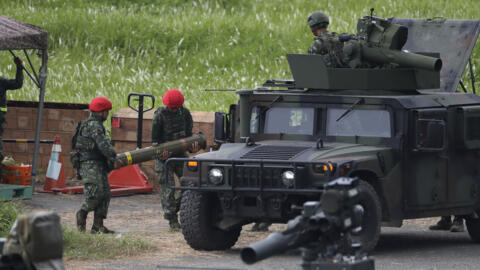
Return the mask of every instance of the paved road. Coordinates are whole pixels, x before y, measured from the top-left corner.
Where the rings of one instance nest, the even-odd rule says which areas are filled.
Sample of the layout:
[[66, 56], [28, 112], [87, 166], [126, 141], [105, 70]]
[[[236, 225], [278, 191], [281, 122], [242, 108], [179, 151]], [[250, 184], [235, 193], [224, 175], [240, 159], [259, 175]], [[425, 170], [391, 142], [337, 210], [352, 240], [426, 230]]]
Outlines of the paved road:
[[[414, 229], [396, 229], [386, 228], [382, 232], [379, 244], [373, 255], [377, 270], [402, 270], [406, 269], [413, 270], [429, 269], [448, 270], [469, 270], [480, 269], [480, 249], [478, 245], [472, 243], [467, 233], [431, 232]], [[244, 265], [239, 258], [240, 250], [232, 250], [221, 255], [215, 254], [208, 256], [192, 256], [178, 257], [173, 260], [154, 261], [154, 259], [141, 262], [137, 261], [105, 262], [92, 268], [103, 269], [194, 269], [270, 269], [274, 270], [287, 269], [301, 269], [299, 254], [291, 253], [285, 255], [273, 257], [252, 266]]]
[[[426, 225], [421, 223], [410, 223], [401, 228], [383, 228], [379, 243], [373, 255], [375, 260], [376, 269], [384, 270], [421, 270], [425, 269], [452, 270], [472, 270], [480, 269], [480, 245], [472, 242], [467, 233], [434, 232], [426, 230]], [[287, 269], [300, 269], [300, 257], [298, 252], [291, 252], [285, 255], [276, 256], [251, 266], [244, 265], [239, 256], [240, 249], [235, 249], [225, 252], [200, 253], [193, 255], [175, 256], [159, 258], [153, 257], [117, 260], [98, 262], [88, 265], [85, 269], [170, 269], [268, 269], [276, 270]], [[42, 195], [38, 194], [31, 200], [25, 203], [31, 207], [53, 209], [57, 211], [74, 211], [80, 204], [81, 196], [53, 195]], [[140, 210], [147, 208], [151, 208], [153, 204], [159, 204], [157, 195], [140, 195], [127, 197], [113, 198], [111, 212], [122, 211], [132, 212], [132, 216]], [[163, 221], [162, 225], [153, 224], [148, 227], [156, 227], [157, 233], [167, 230]], [[436, 220], [427, 220], [427, 224], [432, 222]]]

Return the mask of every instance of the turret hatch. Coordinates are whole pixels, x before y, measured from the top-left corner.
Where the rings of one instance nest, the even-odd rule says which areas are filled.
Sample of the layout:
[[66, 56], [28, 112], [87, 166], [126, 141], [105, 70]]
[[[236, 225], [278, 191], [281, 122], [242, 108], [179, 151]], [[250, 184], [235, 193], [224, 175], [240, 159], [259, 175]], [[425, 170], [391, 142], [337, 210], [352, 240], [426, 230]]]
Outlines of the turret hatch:
[[440, 72], [440, 88], [436, 89], [429, 89], [430, 91], [449, 92], [455, 92], [478, 37], [480, 29], [480, 20], [472, 20], [420, 19], [412, 19], [394, 18], [393, 23], [399, 24], [408, 27], [408, 37], [407, 42], [402, 49], [415, 53], [420, 52], [435, 52], [440, 53], [440, 57], [443, 62], [443, 66]]

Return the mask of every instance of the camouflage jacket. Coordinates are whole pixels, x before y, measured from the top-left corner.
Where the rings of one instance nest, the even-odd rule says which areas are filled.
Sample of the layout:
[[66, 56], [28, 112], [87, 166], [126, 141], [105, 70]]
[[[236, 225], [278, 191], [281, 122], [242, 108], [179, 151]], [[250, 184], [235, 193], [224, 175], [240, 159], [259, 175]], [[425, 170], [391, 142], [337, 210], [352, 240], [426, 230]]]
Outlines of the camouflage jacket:
[[110, 142], [106, 137], [106, 133], [101, 116], [95, 113], [91, 113], [89, 117], [80, 124], [78, 128], [78, 135], [72, 148], [77, 150], [80, 154], [80, 162], [85, 162], [94, 161], [103, 163], [108, 170], [111, 171], [115, 162], [116, 154]]
[[152, 124], [152, 143], [157, 143], [159, 144], [192, 136], [193, 121], [190, 113], [188, 109], [182, 107], [177, 110], [177, 112], [170, 112], [166, 107], [159, 107], [155, 112]]
[[327, 67], [344, 67], [343, 43], [339, 41], [337, 33], [330, 33], [325, 31], [315, 38], [313, 42], [308, 51], [309, 54], [318, 54], [322, 55], [325, 63]]
[[23, 72], [22, 68], [17, 68], [16, 75], [15, 79], [10, 79], [0, 78], [0, 107], [6, 107], [7, 102], [6, 95], [6, 91], [8, 90], [12, 90], [21, 88], [23, 84]]

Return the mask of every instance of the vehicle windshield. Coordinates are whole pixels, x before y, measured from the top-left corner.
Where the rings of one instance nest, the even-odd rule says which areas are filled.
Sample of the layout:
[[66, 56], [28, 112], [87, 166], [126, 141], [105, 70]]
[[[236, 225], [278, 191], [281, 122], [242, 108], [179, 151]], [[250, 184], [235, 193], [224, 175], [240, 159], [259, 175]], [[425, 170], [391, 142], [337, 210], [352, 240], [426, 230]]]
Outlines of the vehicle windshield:
[[327, 136], [354, 136], [377, 137], [390, 138], [391, 136], [390, 114], [387, 110], [375, 109], [354, 109], [350, 111], [342, 117], [341, 116], [348, 110], [343, 108], [327, 108], [327, 123], [326, 130]]
[[[253, 133], [276, 134], [290, 134], [313, 135], [314, 127], [314, 108], [286, 107], [273, 107], [265, 110], [265, 107], [253, 107], [252, 112], [250, 126], [250, 132]], [[264, 121], [263, 125], [260, 123]]]

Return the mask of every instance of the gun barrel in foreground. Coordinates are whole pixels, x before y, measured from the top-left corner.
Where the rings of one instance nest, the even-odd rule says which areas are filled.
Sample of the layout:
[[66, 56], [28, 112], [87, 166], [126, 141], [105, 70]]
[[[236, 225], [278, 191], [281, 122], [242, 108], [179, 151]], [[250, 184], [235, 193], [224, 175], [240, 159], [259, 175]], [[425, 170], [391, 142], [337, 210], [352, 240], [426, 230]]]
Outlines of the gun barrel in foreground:
[[276, 254], [280, 254], [290, 249], [294, 248], [291, 244], [296, 236], [295, 234], [285, 234], [280, 232], [276, 232], [271, 234], [265, 239], [250, 245], [247, 247], [242, 249], [241, 254], [241, 258], [244, 262], [248, 264], [252, 264]]
[[187, 151], [187, 150], [191, 151], [192, 145], [193, 143], [198, 142], [199, 148], [204, 149], [206, 148], [206, 137], [200, 133], [189, 137], [157, 145], [135, 150], [122, 153], [117, 155], [117, 163], [120, 163], [120, 166], [126, 166], [140, 163], [156, 159], [161, 157], [163, 152], [166, 150], [170, 152], [174, 155], [183, 153]]

